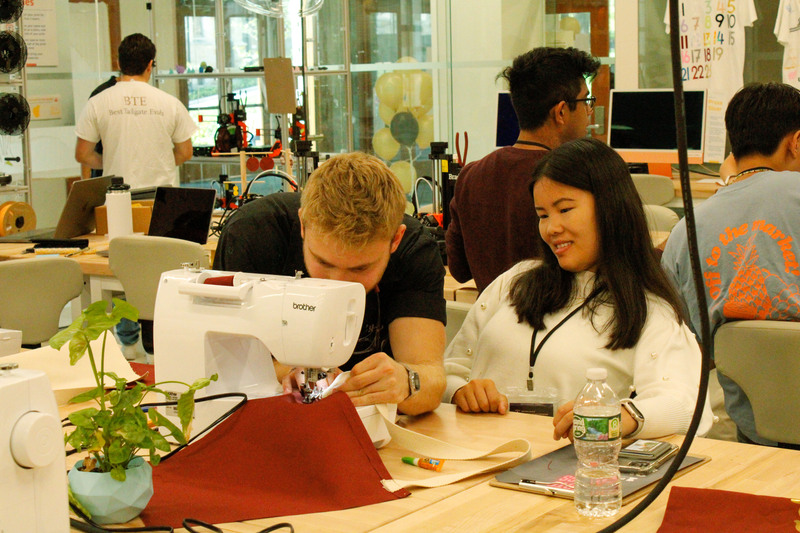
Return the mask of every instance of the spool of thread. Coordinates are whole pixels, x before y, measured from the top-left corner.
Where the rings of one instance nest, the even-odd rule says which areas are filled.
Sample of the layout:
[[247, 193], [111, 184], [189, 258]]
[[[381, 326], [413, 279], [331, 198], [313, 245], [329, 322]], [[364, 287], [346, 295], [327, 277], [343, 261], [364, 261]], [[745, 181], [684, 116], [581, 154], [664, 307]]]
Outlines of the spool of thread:
[[132, 219], [132, 206], [131, 202], [130, 185], [124, 184], [123, 177], [111, 177], [111, 184], [107, 190], [106, 199], [105, 203], [106, 207], [108, 224], [108, 235], [109, 241], [116, 237], [130, 235], [133, 233]]
[[0, 205], [0, 236], [10, 235], [21, 232], [36, 229], [36, 215], [31, 205], [23, 202], [8, 201]]

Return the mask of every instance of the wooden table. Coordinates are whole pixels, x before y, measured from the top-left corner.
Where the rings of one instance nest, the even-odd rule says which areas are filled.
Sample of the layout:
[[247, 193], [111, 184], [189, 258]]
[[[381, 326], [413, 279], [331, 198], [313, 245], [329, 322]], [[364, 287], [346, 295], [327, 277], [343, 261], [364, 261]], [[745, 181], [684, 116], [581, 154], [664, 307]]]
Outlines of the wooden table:
[[[221, 526], [226, 533], [249, 533], [282, 521], [292, 522], [296, 532], [321, 531], [336, 533], [370, 532], [453, 531], [477, 532], [490, 531], [594, 532], [611, 523], [614, 519], [589, 519], [578, 516], [569, 500], [493, 487], [488, 484], [492, 474], [475, 477], [446, 487], [428, 489], [411, 489], [412, 495], [404, 499], [347, 510], [263, 519]], [[711, 461], [676, 479], [642, 514], [621, 530], [635, 533], [656, 531], [662, 521], [670, 486], [710, 488], [783, 497], [800, 496], [800, 452], [795, 451], [698, 438], [693, 443], [690, 453], [711, 456]], [[533, 456], [539, 456], [565, 445], [552, 440], [551, 418], [515, 413], [504, 415], [476, 415], [457, 412], [453, 405], [443, 404], [435, 412], [416, 417], [403, 417], [403, 424], [419, 432], [476, 449], [487, 449], [512, 438], [523, 437], [531, 441]], [[436, 474], [402, 465], [400, 457], [409, 454], [390, 443], [378, 452], [393, 477], [407, 479], [415, 475], [428, 476]], [[444, 467], [450, 471], [476, 468], [476, 464], [449, 462]], [[622, 513], [632, 508], [638, 500], [624, 506]], [[679, 444], [683, 437], [673, 436], [668, 439]]]
[[[97, 252], [107, 251], [108, 247], [107, 236], [93, 233], [79, 237], [89, 239], [89, 251], [69, 256], [69, 258], [78, 262], [84, 275], [84, 291], [80, 298], [79, 305], [72, 305], [72, 311], [73, 319], [80, 315], [82, 309], [91, 303], [102, 299], [110, 303], [113, 294], [124, 292], [122, 285], [115, 276], [109, 265], [108, 257], [97, 255]], [[29, 243], [0, 243], [0, 261], [5, 260], [28, 259], [37, 256], [32, 253], [26, 253], [27, 249], [32, 248], [33, 244]], [[210, 237], [207, 243], [203, 246], [209, 253], [209, 264], [213, 263], [213, 256], [218, 241], [217, 237]]]

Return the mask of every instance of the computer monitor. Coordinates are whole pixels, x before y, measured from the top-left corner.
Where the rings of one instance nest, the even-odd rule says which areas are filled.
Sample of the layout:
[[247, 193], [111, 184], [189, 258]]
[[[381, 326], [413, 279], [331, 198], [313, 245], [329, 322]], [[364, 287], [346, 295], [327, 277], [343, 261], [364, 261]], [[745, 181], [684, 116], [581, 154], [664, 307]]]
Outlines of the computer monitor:
[[[610, 94], [609, 112], [610, 120], [608, 142], [627, 162], [665, 163], [678, 163], [673, 89], [642, 89], [640, 90], [612, 90]], [[684, 103], [686, 118], [688, 157], [690, 163], [699, 164], [703, 162], [705, 127], [706, 93], [702, 90], [690, 90], [684, 92]]]
[[519, 135], [519, 126], [517, 117], [515, 111], [511, 102], [510, 93], [506, 91], [498, 92], [496, 132], [496, 147], [507, 146], [515, 144]]

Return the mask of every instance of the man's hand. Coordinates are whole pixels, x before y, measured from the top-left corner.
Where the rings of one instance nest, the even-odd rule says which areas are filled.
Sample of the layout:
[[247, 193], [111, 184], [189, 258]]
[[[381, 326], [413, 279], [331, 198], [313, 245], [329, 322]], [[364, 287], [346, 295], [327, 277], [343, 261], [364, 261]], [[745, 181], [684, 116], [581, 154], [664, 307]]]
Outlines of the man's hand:
[[384, 403], [398, 404], [404, 401], [409, 395], [408, 373], [405, 367], [383, 352], [379, 352], [368, 357], [353, 367], [349, 378], [338, 389], [347, 393], [356, 407]]
[[501, 414], [507, 414], [509, 405], [507, 397], [499, 392], [493, 380], [487, 379], [475, 379], [457, 390], [453, 397], [454, 402], [462, 411], [469, 412], [495, 412]]

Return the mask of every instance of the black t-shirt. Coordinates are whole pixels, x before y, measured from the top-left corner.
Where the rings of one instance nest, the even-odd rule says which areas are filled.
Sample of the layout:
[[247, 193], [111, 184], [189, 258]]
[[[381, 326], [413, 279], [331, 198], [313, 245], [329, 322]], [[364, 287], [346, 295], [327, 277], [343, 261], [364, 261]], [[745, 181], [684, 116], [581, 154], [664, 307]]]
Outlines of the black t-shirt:
[[[398, 248], [392, 255], [377, 288], [367, 295], [365, 314], [359, 341], [352, 357], [341, 369], [346, 370], [373, 353], [382, 351], [392, 355], [388, 337], [388, 325], [398, 317], [420, 317], [446, 322], [445, 302], [443, 296], [444, 269], [437, 245], [415, 218], [406, 215], [403, 222], [407, 228]], [[239, 208], [225, 225], [215, 253], [214, 268], [220, 270], [283, 275], [294, 275], [298, 270], [307, 275], [303, 257], [299, 215], [300, 193], [276, 193], [250, 202]]]

